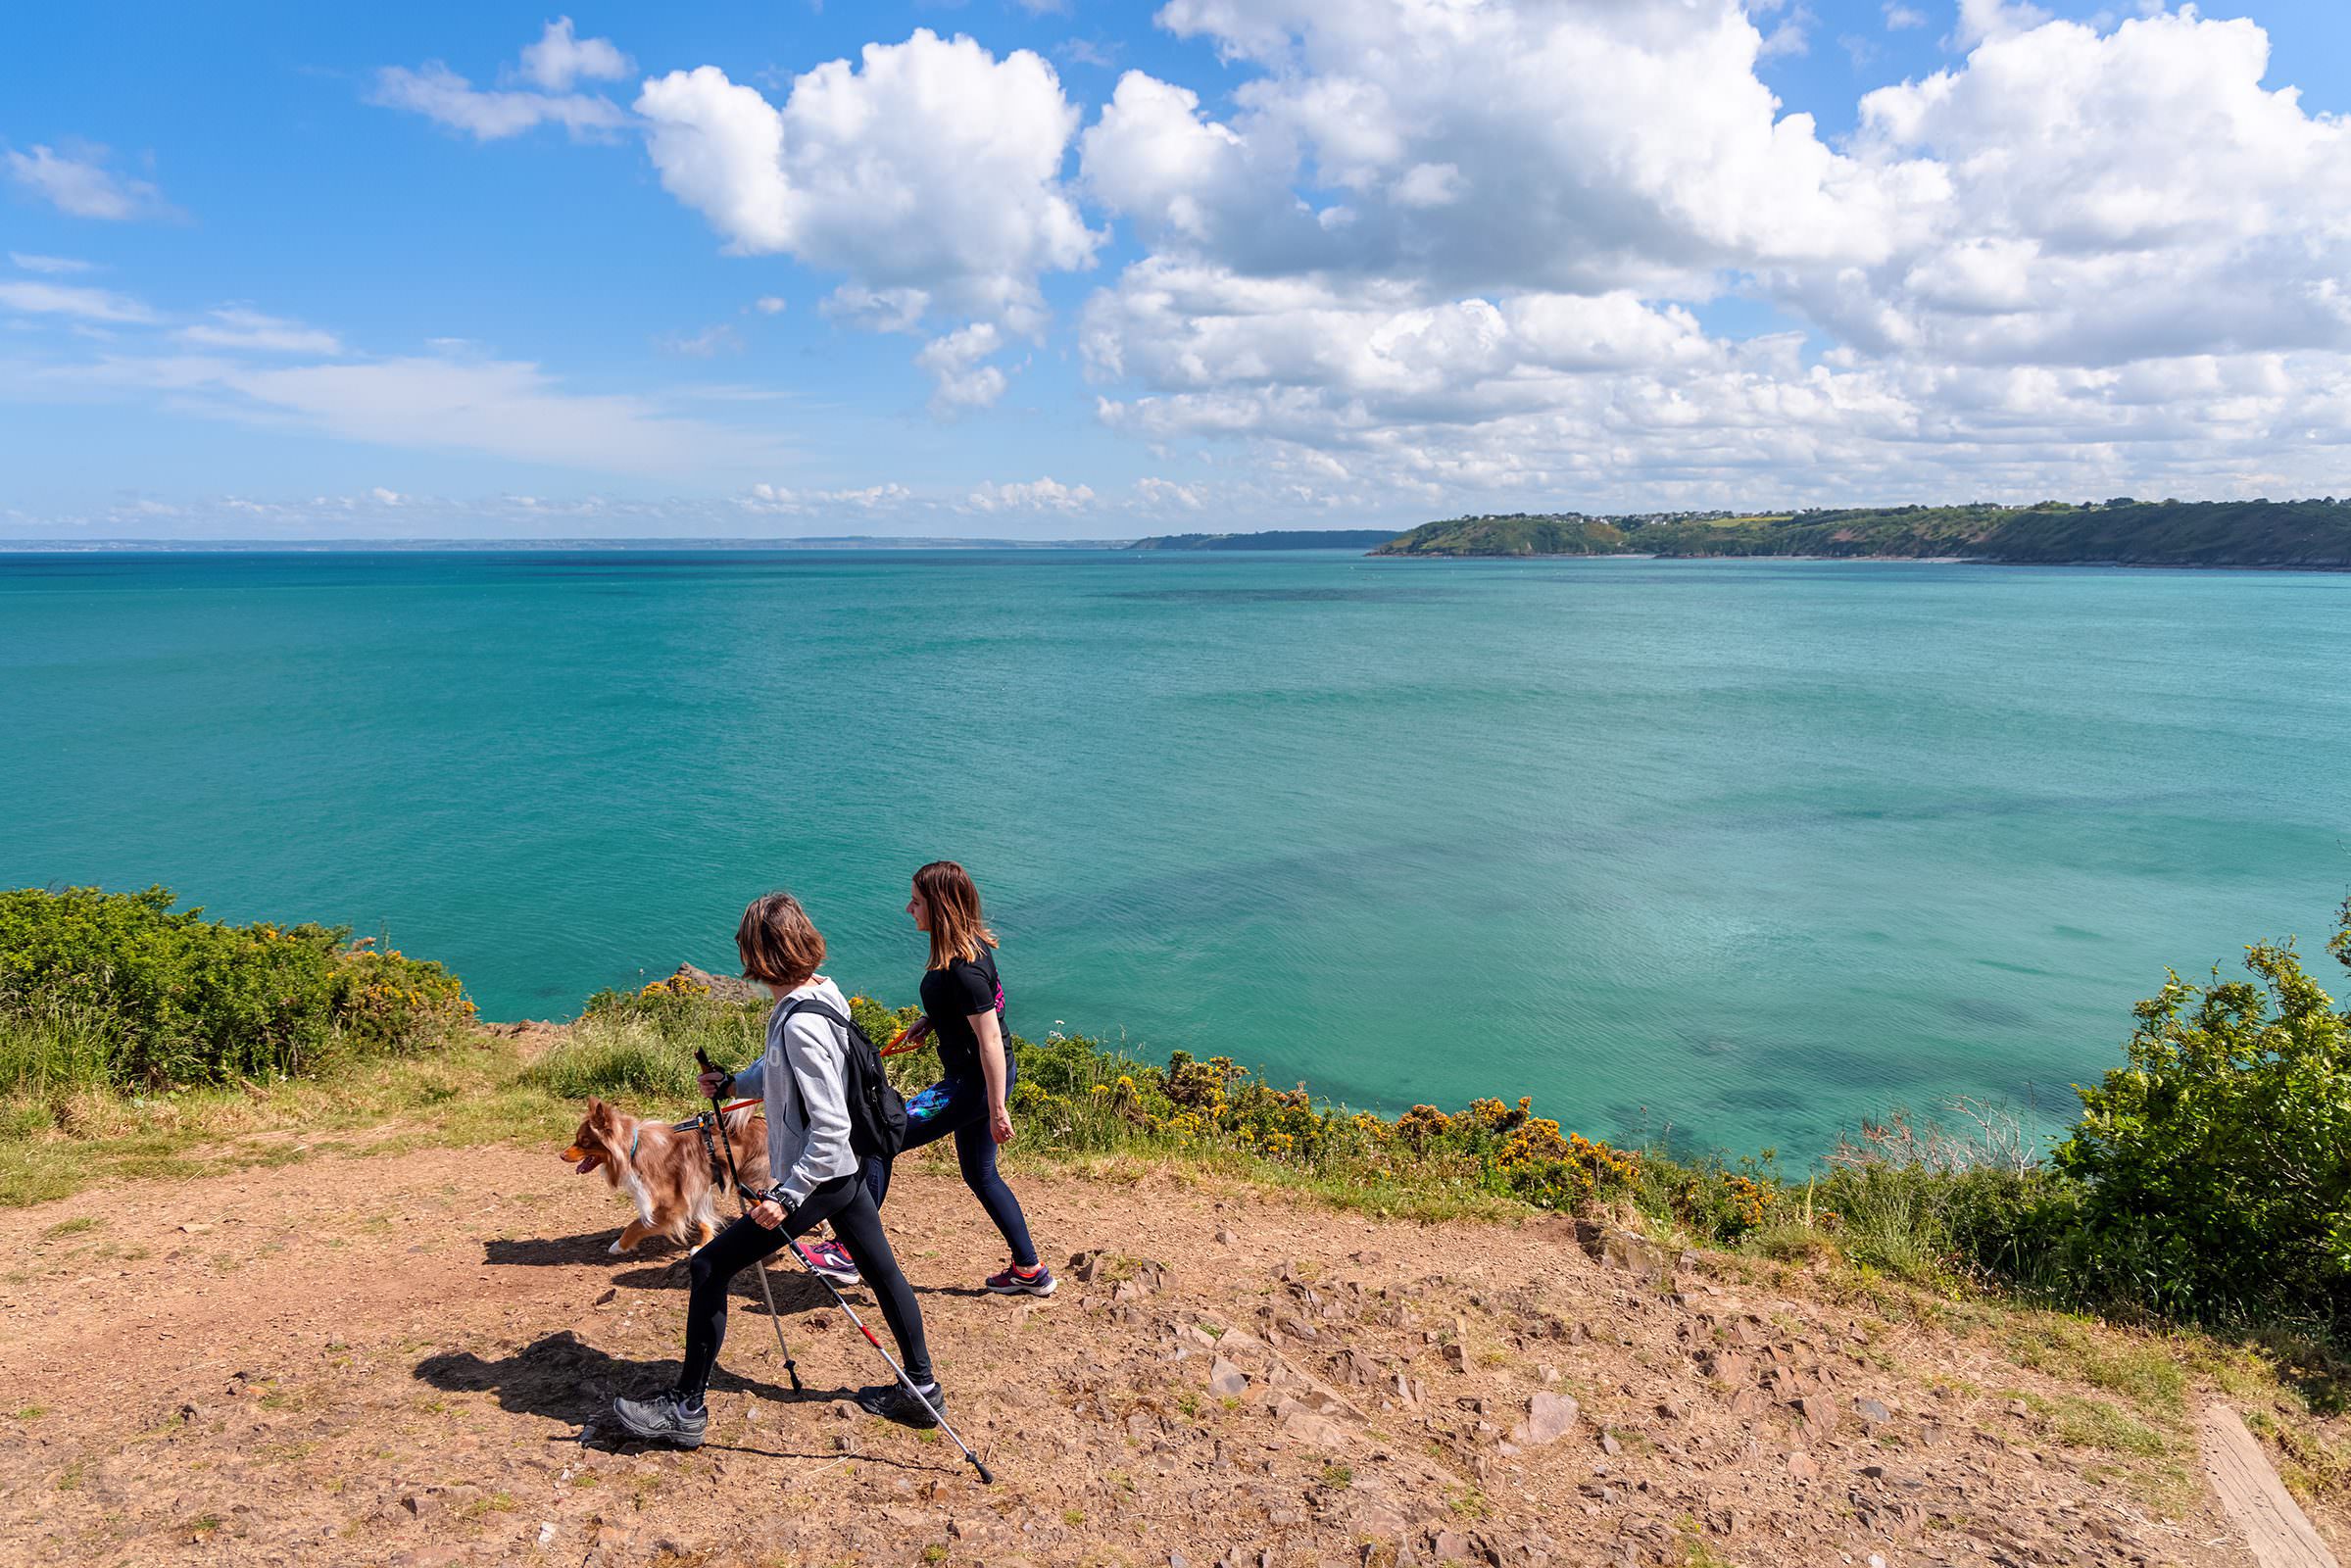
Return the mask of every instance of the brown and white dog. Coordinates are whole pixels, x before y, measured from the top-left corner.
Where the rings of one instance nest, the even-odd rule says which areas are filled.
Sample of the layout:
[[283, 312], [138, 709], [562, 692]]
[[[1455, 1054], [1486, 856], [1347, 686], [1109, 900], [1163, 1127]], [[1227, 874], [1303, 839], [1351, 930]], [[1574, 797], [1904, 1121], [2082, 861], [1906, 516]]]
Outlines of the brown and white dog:
[[[716, 1200], [730, 1189], [722, 1150], [714, 1180], [710, 1158], [700, 1132], [664, 1121], [641, 1119], [598, 1099], [590, 1099], [584, 1118], [563, 1157], [583, 1175], [602, 1169], [610, 1186], [627, 1191], [635, 1202], [638, 1216], [627, 1223], [609, 1251], [623, 1254], [658, 1233], [685, 1245], [691, 1227], [690, 1252], [710, 1242], [718, 1227]], [[749, 1105], [725, 1114], [725, 1132], [744, 1184], [754, 1193], [769, 1185], [764, 1117]]]

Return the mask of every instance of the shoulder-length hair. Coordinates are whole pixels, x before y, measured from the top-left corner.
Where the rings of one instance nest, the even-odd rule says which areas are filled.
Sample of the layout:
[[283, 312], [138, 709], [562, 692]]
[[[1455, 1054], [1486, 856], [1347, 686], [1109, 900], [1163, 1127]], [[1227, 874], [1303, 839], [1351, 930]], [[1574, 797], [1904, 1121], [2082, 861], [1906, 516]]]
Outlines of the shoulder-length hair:
[[736, 935], [744, 976], [790, 991], [807, 982], [823, 962], [826, 952], [825, 941], [794, 896], [779, 890], [754, 901], [745, 910]]
[[944, 859], [925, 864], [914, 872], [912, 882], [929, 908], [930, 969], [945, 969], [955, 959], [976, 960], [984, 948], [995, 949], [999, 940], [984, 919], [979, 893], [970, 876], [959, 863]]

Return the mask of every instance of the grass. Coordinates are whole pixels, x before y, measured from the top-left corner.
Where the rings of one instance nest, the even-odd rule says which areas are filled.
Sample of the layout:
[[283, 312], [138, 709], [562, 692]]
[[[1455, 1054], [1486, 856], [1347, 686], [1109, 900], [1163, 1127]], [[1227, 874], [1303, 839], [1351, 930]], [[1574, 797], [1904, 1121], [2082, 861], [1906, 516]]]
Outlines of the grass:
[[[609, 1096], [645, 1114], [687, 1114], [701, 1105], [693, 1081], [695, 1048], [737, 1065], [759, 1049], [758, 1009], [671, 1006], [591, 1012], [543, 1055], [526, 1063], [506, 1036], [472, 1029], [424, 1054], [355, 1058], [333, 1076], [134, 1096], [32, 1082], [0, 1097], [0, 1206], [41, 1203], [113, 1180], [184, 1177], [344, 1156], [510, 1142], [561, 1147], [590, 1095]], [[1943, 1253], [1920, 1241], [1944, 1223], [1926, 1185], [1897, 1176], [1843, 1181], [1833, 1227], [1803, 1191], [1736, 1243], [1693, 1259], [1706, 1272], [1763, 1277], [1807, 1290], [1883, 1319], [1976, 1334], [2018, 1365], [2102, 1396], [2024, 1396], [2059, 1440], [2138, 1465], [2165, 1460], [2186, 1443], [2193, 1388], [2218, 1386], [2276, 1446], [2287, 1485], [2307, 1498], [2351, 1485], [2351, 1446], [2335, 1435], [2351, 1365], [2327, 1336], [2281, 1323], [2235, 1332], [2149, 1327], [2046, 1309], [1952, 1269]], [[1158, 1182], [1313, 1202], [1346, 1211], [1418, 1221], [1518, 1221], [1540, 1210], [1493, 1184], [1492, 1168], [1435, 1148], [1425, 1158], [1389, 1142], [1336, 1143], [1308, 1154], [1246, 1143], [1210, 1141], [1142, 1124], [1117, 1104], [1130, 1063], [1051, 1041], [1022, 1074], [1051, 1084], [1014, 1114], [1021, 1132], [1006, 1164], [1126, 1185]], [[1611, 1215], [1675, 1244], [1709, 1245], [1707, 1234], [1681, 1228], [1671, 1201], [1618, 1201]], [[48, 1226], [43, 1240], [108, 1247], [92, 1214]], [[935, 1070], [927, 1054], [898, 1060], [909, 1081]], [[886, 1039], [891, 1016], [863, 1003], [868, 1031]], [[1206, 1406], [1188, 1393], [1178, 1406], [1196, 1419]]]

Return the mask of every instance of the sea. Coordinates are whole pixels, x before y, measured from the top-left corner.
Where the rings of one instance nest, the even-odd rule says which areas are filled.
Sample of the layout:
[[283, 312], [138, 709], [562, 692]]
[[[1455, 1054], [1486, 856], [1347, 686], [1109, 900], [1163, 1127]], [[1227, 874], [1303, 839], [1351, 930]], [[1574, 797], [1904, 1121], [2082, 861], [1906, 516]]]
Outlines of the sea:
[[1016, 1033], [1086, 1033], [1150, 1061], [1181, 1049], [1378, 1111], [1524, 1096], [1571, 1130], [1807, 1162], [1869, 1119], [1975, 1096], [2058, 1128], [2082, 1083], [2121, 1063], [2134, 1001], [2288, 934], [2340, 986], [2323, 944], [2351, 873], [2351, 575], [1790, 561], [1387, 561], [1341, 552], [635, 550], [0, 555], [0, 885], [167, 886], [217, 917], [338, 923], [452, 966], [490, 1018], [571, 1017], [594, 990], [730, 962], [736, 915], [759, 892], [792, 889], [825, 931], [835, 978], [895, 1004], [914, 999], [926, 949], [904, 912], [910, 871], [933, 858], [963, 861], [985, 892]]

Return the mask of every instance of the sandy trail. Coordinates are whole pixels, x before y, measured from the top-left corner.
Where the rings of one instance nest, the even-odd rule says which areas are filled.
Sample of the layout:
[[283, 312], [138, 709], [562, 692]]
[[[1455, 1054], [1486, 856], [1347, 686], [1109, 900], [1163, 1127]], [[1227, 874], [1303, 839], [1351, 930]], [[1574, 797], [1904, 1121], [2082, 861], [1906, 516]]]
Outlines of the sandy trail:
[[922, 1300], [954, 1418], [1002, 1478], [980, 1488], [948, 1445], [847, 1411], [840, 1395], [887, 1374], [808, 1278], [778, 1272], [779, 1304], [808, 1391], [788, 1391], [753, 1279], [740, 1279], [707, 1448], [688, 1455], [578, 1440], [614, 1395], [664, 1387], [680, 1338], [683, 1272], [673, 1251], [609, 1257], [621, 1202], [546, 1152], [493, 1149], [328, 1158], [187, 1183], [135, 1183], [0, 1216], [0, 1243], [17, 1262], [0, 1287], [0, 1366], [15, 1442], [0, 1450], [0, 1561], [15, 1563], [902, 1563], [1351, 1564], [1449, 1560], [1500, 1563], [2234, 1563], [2243, 1555], [2210, 1496], [2181, 1518], [2150, 1518], [2112, 1453], [2068, 1447], [2014, 1394], [2072, 1392], [1967, 1339], [1865, 1323], [1848, 1311], [1686, 1271], [1675, 1294], [1586, 1254], [1564, 1222], [1429, 1227], [1360, 1218], [1157, 1178], [1133, 1186], [1059, 1176], [1017, 1182], [1047, 1255], [1106, 1254], [1048, 1303], [985, 1296], [1002, 1245], [947, 1167], [910, 1161], [885, 1215]]

